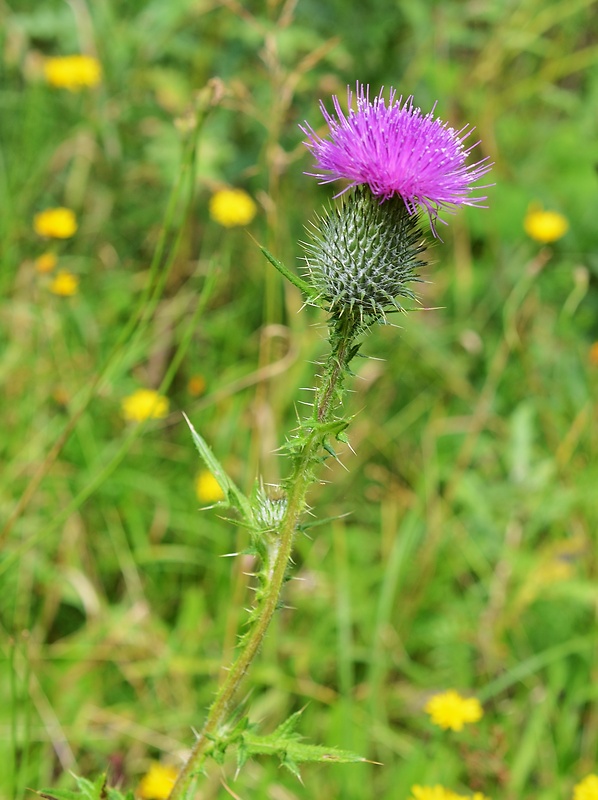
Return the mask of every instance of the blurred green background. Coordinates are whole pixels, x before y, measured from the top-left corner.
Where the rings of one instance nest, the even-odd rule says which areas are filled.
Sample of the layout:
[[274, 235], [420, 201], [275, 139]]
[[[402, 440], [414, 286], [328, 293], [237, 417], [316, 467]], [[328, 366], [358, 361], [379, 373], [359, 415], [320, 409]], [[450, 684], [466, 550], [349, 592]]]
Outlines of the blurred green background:
[[[31, 797], [26, 788], [74, 786], [69, 771], [91, 777], [108, 768], [112, 780], [134, 788], [152, 760], [178, 764], [211, 700], [222, 656], [229, 659], [251, 595], [251, 559], [220, 557], [244, 549], [246, 534], [213, 511], [200, 512], [195, 482], [201, 466], [180, 412], [186, 412], [241, 487], [249, 491], [258, 474], [276, 482], [286, 466], [274, 452], [296, 420], [296, 404], [326, 346], [324, 319], [275, 273], [243, 229], [221, 227], [209, 214], [210, 196], [223, 185], [243, 188], [258, 205], [249, 233], [298, 271], [304, 228], [334, 193], [303, 174], [312, 167], [298, 124], [322, 125], [317, 102], [360, 82], [395, 88], [458, 128], [470, 121], [483, 143], [476, 151], [495, 162], [487, 209], [459, 212], [433, 245], [419, 309], [370, 335], [359, 362], [347, 408], [355, 415], [343, 469], [333, 465], [310, 496], [316, 516], [343, 516], [297, 540], [295, 577], [246, 687], [251, 717], [267, 731], [304, 706], [300, 730], [311, 741], [355, 750], [382, 765], [304, 766], [303, 785], [273, 762], [255, 760], [234, 779], [235, 765], [213, 766], [201, 789], [201, 798], [238, 798], [404, 800], [415, 783], [482, 792], [490, 798], [560, 800], [598, 766], [597, 498], [598, 260], [596, 213], [598, 206], [598, 3], [594, 0], [407, 0], [247, 2], [232, 0], [8, 0], [0, 4], [0, 420], [0, 653], [4, 663], [0, 680], [0, 797]], [[177, 203], [163, 224], [197, 95], [214, 76], [220, 80], [219, 100], [200, 133], [192, 206]], [[479, 724], [458, 734], [436, 730], [422, 710], [430, 694], [451, 687], [481, 698], [486, 713]], [[82, 52], [98, 58], [103, 74], [98, 86], [77, 91], [55, 88], [44, 79], [45, 58]], [[123, 420], [122, 401], [139, 388], [158, 389], [169, 397], [170, 414], [138, 427]], [[566, 216], [570, 230], [551, 246], [527, 238], [522, 223], [533, 202]], [[48, 242], [33, 231], [33, 215], [55, 205], [73, 209], [80, 227], [72, 238]], [[73, 297], [57, 296], [35, 260], [49, 250], [80, 281]]]

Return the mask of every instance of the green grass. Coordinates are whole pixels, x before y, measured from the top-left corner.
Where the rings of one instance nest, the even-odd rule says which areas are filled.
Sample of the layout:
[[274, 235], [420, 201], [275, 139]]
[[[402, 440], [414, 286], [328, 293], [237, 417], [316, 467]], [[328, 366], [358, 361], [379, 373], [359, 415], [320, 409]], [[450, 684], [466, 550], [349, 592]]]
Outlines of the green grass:
[[[261, 3], [103, 0], [86, 4], [10, 0], [1, 10], [0, 199], [0, 530], [0, 636], [0, 798], [32, 797], [27, 788], [74, 787], [69, 770], [92, 778], [105, 768], [133, 789], [152, 759], [178, 762], [213, 695], [223, 651], [229, 658], [251, 594], [250, 561], [220, 557], [245, 547], [245, 534], [212, 511], [199, 512], [193, 484], [200, 465], [181, 411], [186, 413], [242, 488], [249, 490], [258, 473], [275, 482], [286, 465], [274, 452], [295, 420], [295, 405], [326, 348], [323, 317], [286, 285], [244, 231], [219, 228], [208, 216], [209, 194], [221, 183], [245, 188], [261, 205], [250, 233], [286, 264], [297, 267], [303, 228], [333, 193], [302, 173], [311, 166], [297, 127], [305, 118], [318, 125], [318, 102], [357, 80], [396, 88], [455, 124], [474, 123], [494, 166], [487, 210], [458, 213], [434, 247], [420, 309], [373, 333], [359, 362], [349, 401], [351, 447], [309, 496], [317, 517], [339, 517], [298, 540], [294, 579], [247, 684], [249, 715], [267, 731], [304, 706], [300, 730], [310, 741], [354, 750], [379, 764], [304, 766], [303, 785], [268, 759], [252, 761], [234, 781], [234, 759], [209, 771], [201, 797], [229, 797], [223, 781], [241, 798], [408, 800], [411, 785], [440, 783], [464, 794], [475, 789], [494, 799], [568, 800], [574, 784], [598, 768], [596, 533], [598, 529], [597, 365], [590, 360], [598, 309], [596, 236], [598, 59], [595, 0], [389, 3]], [[57, 244], [60, 264], [80, 276], [80, 293], [70, 299], [53, 296], [32, 262], [48, 246], [32, 231], [33, 214], [53, 204], [74, 208], [81, 227], [74, 238]], [[168, 202], [180, 174], [184, 135], [178, 124], [213, 75], [224, 81], [224, 96], [200, 132], [194, 200], [186, 211], [186, 185], [168, 215]], [[45, 86], [39, 69], [43, 55], [95, 50], [105, 73], [100, 88], [75, 94]], [[483, 700], [484, 720], [461, 734], [440, 732], [422, 711], [429, 694], [453, 687]], [[549, 250], [525, 238], [521, 221], [534, 200], [567, 215], [571, 230]], [[123, 422], [119, 403], [139, 386], [164, 387], [172, 412], [137, 429]], [[201, 398], [190, 395], [187, 380], [200, 373], [207, 385]], [[38, 474], [42, 478], [14, 518], [15, 508]]]

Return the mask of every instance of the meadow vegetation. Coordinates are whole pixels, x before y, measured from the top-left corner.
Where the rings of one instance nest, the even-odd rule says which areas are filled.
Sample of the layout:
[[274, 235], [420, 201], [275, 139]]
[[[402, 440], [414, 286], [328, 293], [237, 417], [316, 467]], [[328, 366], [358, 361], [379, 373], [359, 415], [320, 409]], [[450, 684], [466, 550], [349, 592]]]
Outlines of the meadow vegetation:
[[[495, 800], [598, 800], [598, 770], [598, 501], [598, 254], [595, 217], [598, 206], [598, 48], [596, 0], [371, 0], [363, 4], [336, 0], [126, 0], [6, 0], [0, 6], [0, 546], [0, 798], [34, 797], [28, 789], [74, 789], [72, 773], [134, 790], [146, 800], [165, 798], [146, 776], [179, 768], [212, 699], [222, 664], [230, 661], [253, 595], [247, 532], [206, 507], [219, 500], [219, 486], [201, 464], [181, 412], [185, 412], [241, 488], [249, 493], [258, 475], [277, 484], [286, 465], [278, 454], [327, 346], [324, 313], [308, 306], [266, 261], [255, 240], [300, 274], [305, 228], [333, 193], [304, 174], [312, 165], [299, 124], [321, 125], [318, 100], [346, 96], [346, 85], [392, 86], [458, 128], [469, 121], [494, 165], [486, 210], [464, 209], [441, 225], [412, 311], [373, 331], [356, 362], [346, 411], [354, 416], [340, 464], [330, 459], [309, 496], [315, 517], [299, 538], [283, 602], [245, 686], [244, 707], [265, 733], [302, 709], [297, 728], [308, 741], [358, 752], [368, 763], [303, 765], [302, 782], [268, 758], [250, 759], [236, 777], [235, 757], [210, 764], [199, 797], [284, 800], [447, 800], [478, 795]], [[460, 731], [430, 712], [430, 698], [450, 690], [480, 702]], [[51, 58], [76, 54], [92, 58], [66, 67]]]

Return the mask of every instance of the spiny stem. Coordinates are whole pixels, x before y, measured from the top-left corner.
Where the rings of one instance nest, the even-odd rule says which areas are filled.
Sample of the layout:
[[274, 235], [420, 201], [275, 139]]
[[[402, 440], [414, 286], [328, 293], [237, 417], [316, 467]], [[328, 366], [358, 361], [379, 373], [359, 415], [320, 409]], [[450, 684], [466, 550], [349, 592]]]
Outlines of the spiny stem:
[[344, 317], [334, 320], [335, 329], [331, 337], [332, 349], [327, 362], [327, 368], [324, 372], [324, 379], [316, 394], [315, 411], [315, 421], [322, 423], [327, 422], [334, 409], [333, 401], [335, 393], [342, 388], [342, 384], [348, 364], [350, 360], [349, 351], [355, 337], [356, 322], [350, 313], [346, 313]]
[[311, 467], [323, 443], [322, 431], [314, 423], [328, 422], [334, 410], [338, 390], [341, 388], [350, 358], [356, 328], [352, 319], [348, 315], [344, 320], [335, 322], [335, 331], [331, 338], [332, 349], [327, 361], [321, 386], [317, 390], [317, 400], [314, 406], [314, 417], [302, 424], [306, 434], [303, 445], [295, 457], [293, 470], [287, 482], [287, 508], [278, 530], [279, 548], [271, 573], [271, 578], [252, 628], [218, 693], [187, 762], [179, 774], [168, 800], [185, 800], [195, 776], [200, 772], [209, 753], [211, 745], [228, 718], [233, 701], [246, 673], [259, 650], [278, 605], [292, 553], [295, 533], [301, 516], [305, 509], [307, 490], [314, 479]]

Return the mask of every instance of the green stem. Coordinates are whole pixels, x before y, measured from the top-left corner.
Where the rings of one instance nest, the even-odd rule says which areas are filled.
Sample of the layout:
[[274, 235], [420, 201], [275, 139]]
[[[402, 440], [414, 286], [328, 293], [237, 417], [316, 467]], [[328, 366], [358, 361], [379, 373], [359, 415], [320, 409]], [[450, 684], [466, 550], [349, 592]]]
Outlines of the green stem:
[[278, 605], [292, 553], [295, 532], [306, 506], [306, 494], [314, 478], [311, 465], [317, 460], [325, 439], [321, 425], [332, 420], [349, 362], [354, 354], [352, 345], [356, 334], [356, 326], [352, 316], [348, 315], [341, 320], [334, 320], [335, 329], [331, 337], [332, 349], [325, 366], [321, 384], [317, 389], [313, 416], [302, 424], [303, 435], [301, 448], [294, 458], [294, 466], [287, 483], [287, 508], [278, 531], [279, 548], [274, 562], [270, 580], [254, 624], [217, 695], [187, 762], [179, 774], [168, 800], [185, 800], [194, 778], [201, 770], [210, 750], [210, 746], [227, 720], [235, 696], [254, 658], [259, 650]]
[[317, 393], [314, 414], [315, 421], [319, 423], [329, 422], [333, 414], [335, 406], [334, 399], [336, 393], [341, 391], [343, 387], [343, 382], [349, 363], [354, 355], [351, 351], [357, 329], [357, 323], [351, 314], [347, 313], [342, 317], [333, 321], [335, 329], [331, 337], [332, 349], [327, 361], [322, 384]]

